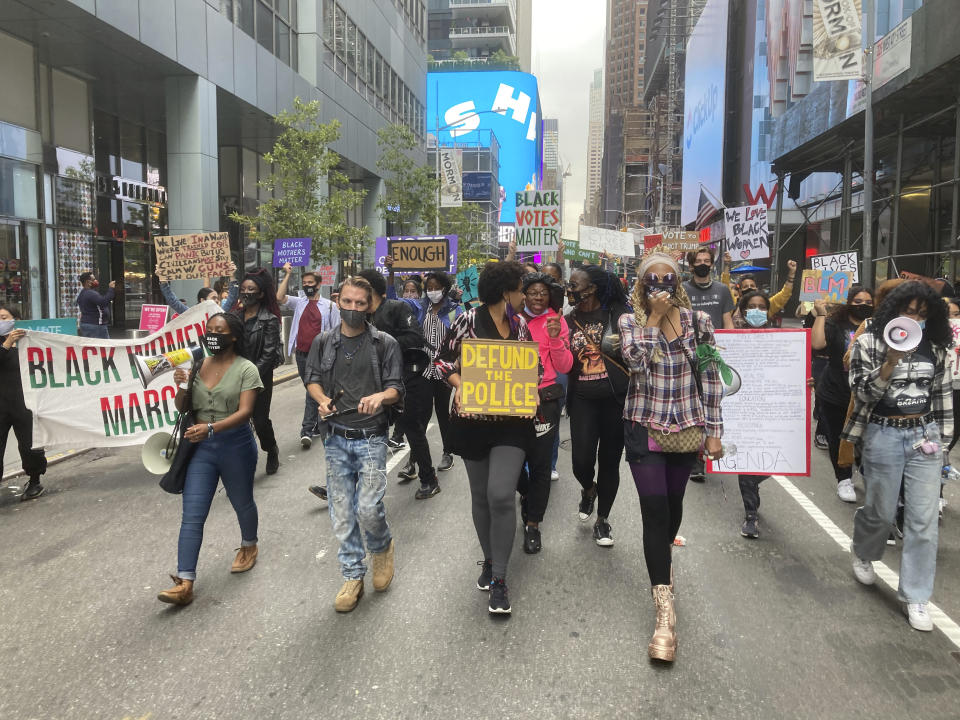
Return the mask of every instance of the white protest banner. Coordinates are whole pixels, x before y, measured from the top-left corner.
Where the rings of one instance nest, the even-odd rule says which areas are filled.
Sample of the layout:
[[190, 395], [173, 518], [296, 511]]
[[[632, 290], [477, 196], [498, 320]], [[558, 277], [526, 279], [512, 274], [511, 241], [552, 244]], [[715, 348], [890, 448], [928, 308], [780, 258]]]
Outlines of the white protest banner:
[[813, 0], [813, 72], [815, 81], [850, 80], [862, 79], [862, 61], [863, 63], [861, 16], [861, 0]]
[[736, 451], [710, 464], [709, 472], [725, 474], [790, 475], [809, 476], [810, 464], [810, 423], [808, 378], [810, 373], [811, 331], [802, 329], [782, 329], [778, 330], [716, 330], [716, 344], [725, 362], [739, 374], [742, 383], [738, 392], [724, 397], [722, 402], [723, 430], [723, 445]]
[[177, 418], [174, 402], [176, 391], [172, 371], [145, 382], [136, 362], [138, 356], [152, 357], [175, 350], [199, 346], [209, 316], [221, 311], [214, 301], [206, 301], [189, 309], [149, 336], [135, 341], [108, 340], [29, 331], [18, 344], [21, 378], [26, 406], [33, 412], [33, 442], [36, 447], [104, 447], [142, 444], [150, 435], [160, 431], [171, 432]]
[[767, 208], [763, 205], [753, 205], [724, 209], [725, 221], [726, 251], [730, 253], [734, 261], [770, 258], [769, 234], [767, 218]]
[[516, 218], [515, 223], [516, 233], [515, 238], [518, 251], [557, 250], [561, 226], [561, 216], [559, 192], [551, 190], [542, 191], [525, 191], [516, 193]]
[[440, 148], [439, 153], [440, 175], [440, 207], [461, 207], [463, 203], [462, 178], [462, 149], [454, 148]]
[[840, 271], [848, 273], [851, 276], [853, 284], [859, 282], [859, 260], [857, 251], [813, 256], [810, 259], [812, 270]]
[[606, 252], [613, 255], [628, 257], [635, 257], [634, 234], [630, 232], [625, 232], [589, 226], [581, 225], [579, 229], [579, 240], [581, 249], [597, 252]]

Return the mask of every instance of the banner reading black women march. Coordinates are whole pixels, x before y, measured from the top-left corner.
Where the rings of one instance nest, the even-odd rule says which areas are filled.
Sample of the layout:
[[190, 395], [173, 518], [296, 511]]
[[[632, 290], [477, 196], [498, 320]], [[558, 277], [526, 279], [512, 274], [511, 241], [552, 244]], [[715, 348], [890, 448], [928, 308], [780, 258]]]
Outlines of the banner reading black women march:
[[61, 446], [104, 447], [142, 444], [150, 435], [160, 431], [170, 432], [178, 419], [174, 403], [176, 392], [172, 371], [149, 378], [137, 364], [137, 357], [158, 355], [179, 349], [199, 347], [208, 316], [220, 311], [216, 303], [207, 300], [175, 318], [157, 332], [136, 341], [106, 340], [29, 331], [17, 344], [25, 403], [34, 412], [33, 441], [35, 447], [51, 448]]

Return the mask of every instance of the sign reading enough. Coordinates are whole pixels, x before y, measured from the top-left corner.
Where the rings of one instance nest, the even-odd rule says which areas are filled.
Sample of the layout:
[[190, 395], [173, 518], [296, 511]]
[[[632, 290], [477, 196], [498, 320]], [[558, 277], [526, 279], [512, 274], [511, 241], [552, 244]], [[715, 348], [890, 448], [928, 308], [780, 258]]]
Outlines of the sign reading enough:
[[539, 403], [538, 385], [539, 381], [539, 365], [538, 344], [534, 342], [508, 341], [492, 341], [476, 339], [463, 340], [461, 347], [461, 411], [468, 414], [499, 415], [526, 417], [534, 417]]
[[387, 254], [393, 259], [393, 268], [395, 272], [436, 270], [446, 270], [449, 264], [450, 248], [450, 241], [448, 236], [419, 236], [421, 237], [388, 238]]
[[154, 240], [157, 256], [156, 273], [167, 280], [180, 279], [200, 279], [231, 275], [231, 262], [229, 236], [228, 232], [213, 232], [172, 236], [156, 236]]

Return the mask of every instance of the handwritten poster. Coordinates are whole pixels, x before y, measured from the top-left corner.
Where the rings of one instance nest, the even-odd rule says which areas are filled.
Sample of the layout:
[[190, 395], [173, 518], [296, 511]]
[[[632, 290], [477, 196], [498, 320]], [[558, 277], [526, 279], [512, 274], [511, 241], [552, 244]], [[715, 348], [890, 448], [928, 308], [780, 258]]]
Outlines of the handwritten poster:
[[804, 270], [802, 273], [799, 300], [803, 302], [811, 302], [819, 299], [823, 299], [831, 303], [842, 303], [846, 302], [850, 287], [854, 284], [851, 271], [831, 270]]
[[456, 282], [458, 286], [462, 291], [461, 301], [466, 304], [477, 298], [477, 288], [479, 277], [479, 273], [476, 266], [472, 266], [460, 271], [456, 275]]
[[320, 276], [320, 286], [325, 287], [332, 287], [334, 284], [336, 275], [336, 271], [333, 265], [324, 265], [316, 267], [316, 271]]
[[[397, 243], [406, 242], [424, 242], [446, 240], [448, 248], [447, 265], [437, 268], [445, 270], [451, 273], [457, 273], [457, 259], [458, 235], [442, 235], [440, 236], [380, 236], [375, 239], [375, 269], [385, 275], [389, 274], [389, 268], [385, 265], [385, 261], [393, 252], [392, 248], [396, 247]], [[421, 273], [425, 270], [421, 267], [403, 269], [395, 262], [393, 270], [398, 275], [417, 273]]]
[[461, 407], [465, 413], [530, 417], [535, 416], [539, 401], [538, 387], [539, 377], [539, 346], [536, 342], [496, 341], [470, 339], [462, 341], [461, 350]]
[[581, 225], [579, 229], [579, 241], [581, 249], [593, 251], [598, 253], [605, 252], [614, 255], [629, 257], [635, 257], [634, 233], [624, 232], [603, 228]]
[[518, 251], [554, 250], [558, 247], [561, 225], [561, 214], [559, 192], [546, 189], [545, 191], [528, 191], [516, 193], [516, 218], [515, 223], [516, 233], [515, 237]]
[[229, 238], [227, 231], [184, 235], [168, 236], [154, 236], [154, 242], [157, 256], [156, 273], [168, 280], [189, 279], [201, 279], [232, 275]]
[[810, 257], [811, 269], [815, 270], [836, 271], [842, 271], [850, 274], [854, 283], [859, 282], [859, 260], [858, 253], [855, 251], [841, 253], [821, 255]]
[[767, 216], [767, 209], [765, 205], [752, 205], [725, 209], [726, 250], [730, 253], [734, 260], [752, 260], [770, 258], [769, 234]]
[[810, 469], [810, 429], [809, 392], [806, 381], [810, 373], [811, 331], [802, 329], [775, 330], [716, 330], [716, 343], [725, 362], [739, 373], [742, 383], [739, 392], [723, 397], [722, 406], [724, 432], [722, 442], [730, 454], [709, 465], [709, 472], [722, 474], [793, 475], [808, 476]]
[[272, 263], [273, 267], [281, 267], [287, 262], [296, 267], [303, 267], [309, 264], [311, 251], [312, 241], [310, 238], [287, 238], [283, 239], [275, 239], [274, 244], [273, 259]]
[[393, 267], [395, 271], [418, 271], [443, 270], [447, 269], [450, 252], [449, 240], [444, 236], [420, 237], [389, 239], [388, 244], [388, 254], [393, 260]]

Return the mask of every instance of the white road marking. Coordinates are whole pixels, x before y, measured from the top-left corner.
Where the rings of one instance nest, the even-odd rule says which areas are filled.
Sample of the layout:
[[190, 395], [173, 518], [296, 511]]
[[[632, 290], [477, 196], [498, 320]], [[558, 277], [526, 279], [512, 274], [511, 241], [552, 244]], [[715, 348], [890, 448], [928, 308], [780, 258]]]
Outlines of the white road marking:
[[[389, 473], [393, 471], [397, 465], [406, 460], [409, 455], [409, 444], [404, 448], [402, 450], [393, 452], [386, 464], [386, 472]], [[435, 426], [435, 422], [430, 422], [428, 425], [427, 432], [430, 432]]]
[[[791, 495], [808, 514], [841, 548], [845, 552], [849, 553], [852, 540], [801, 491], [785, 476], [773, 475], [772, 477], [787, 493]], [[928, 603], [928, 612], [935, 626], [939, 628], [956, 647], [960, 649], [960, 626], [944, 613], [939, 607], [932, 603]], [[873, 566], [877, 577], [896, 592], [899, 585], [899, 576], [881, 561], [874, 561]]]

